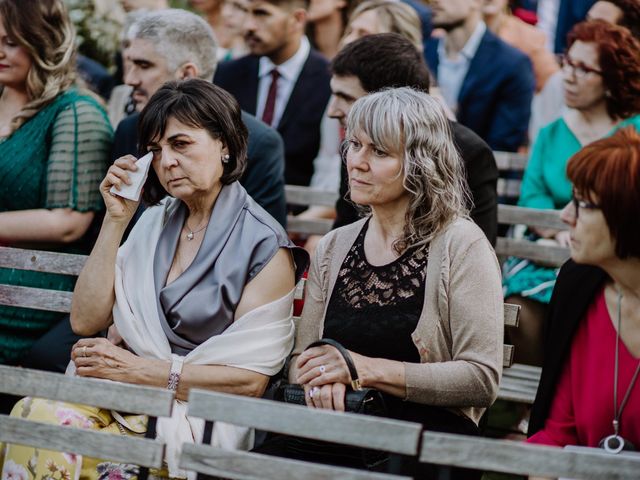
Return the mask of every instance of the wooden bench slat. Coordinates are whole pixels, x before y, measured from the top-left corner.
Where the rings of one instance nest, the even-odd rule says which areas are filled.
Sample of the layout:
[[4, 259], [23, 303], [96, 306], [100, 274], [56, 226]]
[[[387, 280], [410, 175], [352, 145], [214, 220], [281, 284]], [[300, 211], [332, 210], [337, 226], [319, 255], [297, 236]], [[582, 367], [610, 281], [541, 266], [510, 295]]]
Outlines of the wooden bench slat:
[[612, 455], [598, 449], [579, 453], [554, 447], [541, 446], [506, 440], [499, 440], [431, 432], [426, 432], [423, 436], [423, 445], [420, 456], [422, 462], [479, 469], [481, 470], [533, 476], [579, 478], [584, 480], [605, 478], [611, 480], [638, 478], [640, 470], [640, 455]]
[[514, 346], [505, 344], [504, 346], [503, 344], [503, 367], [507, 368], [511, 366], [513, 362], [514, 354]]
[[348, 480], [391, 480], [410, 479], [408, 477], [376, 473], [348, 468], [323, 465], [247, 452], [222, 450], [205, 445], [186, 444], [183, 448], [180, 461], [181, 468], [218, 477], [234, 479], [253, 480], [271, 479], [276, 480], [331, 480], [335, 479]]
[[156, 441], [147, 439], [106, 433], [92, 430], [54, 425], [5, 416], [0, 416], [0, 441], [57, 451], [66, 452], [97, 458], [155, 468], [162, 467], [164, 445]]
[[519, 324], [519, 317], [521, 306], [513, 304], [505, 303], [504, 306], [504, 325], [510, 327], [517, 327]]
[[498, 255], [513, 256], [532, 260], [542, 262], [558, 267], [565, 263], [570, 256], [569, 249], [564, 247], [541, 245], [530, 241], [513, 239], [498, 237], [497, 240], [495, 250]]
[[11, 306], [63, 313], [70, 313], [71, 305], [72, 292], [59, 291], [1, 284], [0, 287], [0, 305], [7, 305]]
[[147, 386], [135, 385], [90, 378], [68, 376], [56, 373], [5, 366], [0, 366], [0, 392], [21, 396], [36, 397], [74, 403], [82, 403], [103, 408], [126, 412], [162, 417], [169, 417], [172, 411], [174, 395], [169, 390]]
[[7, 268], [69, 275], [78, 276], [87, 258], [83, 255], [41, 251], [7, 247], [0, 247], [0, 268]]
[[546, 228], [562, 230], [567, 230], [567, 226], [560, 218], [560, 213], [558, 210], [544, 209], [538, 209], [500, 204], [498, 207], [498, 223], [503, 224], [522, 224], [542, 228]]
[[306, 235], [324, 235], [330, 231], [333, 223], [331, 220], [321, 219], [314, 220], [308, 219], [303, 219], [290, 215], [287, 218], [287, 231]]
[[335, 192], [294, 185], [285, 185], [285, 192], [287, 205], [288, 204], [310, 206], [327, 206], [334, 207], [339, 196], [339, 194]]
[[409, 455], [417, 455], [419, 438], [422, 427], [420, 424], [369, 416], [321, 410], [260, 399], [255, 399], [195, 389], [191, 389], [189, 397], [189, 415], [208, 420], [217, 420], [241, 426], [245, 426], [273, 432], [315, 439]]
[[534, 404], [536, 392], [513, 390], [507, 388], [502, 385], [500, 385], [497, 398], [500, 400], [530, 405]]
[[497, 166], [499, 170], [515, 170], [517, 171], [525, 169], [528, 162], [528, 156], [525, 154], [523, 154], [512, 152], [493, 151]]

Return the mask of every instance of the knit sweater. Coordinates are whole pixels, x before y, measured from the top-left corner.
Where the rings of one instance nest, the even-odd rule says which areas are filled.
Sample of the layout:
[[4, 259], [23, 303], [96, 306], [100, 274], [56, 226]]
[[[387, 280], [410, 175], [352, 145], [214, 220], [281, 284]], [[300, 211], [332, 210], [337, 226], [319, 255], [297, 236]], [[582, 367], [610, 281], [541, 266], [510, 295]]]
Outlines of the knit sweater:
[[[405, 363], [406, 400], [436, 406], [446, 407], [471, 419], [477, 424], [484, 411], [496, 398], [502, 367], [504, 315], [499, 265], [492, 247], [480, 229], [470, 220], [458, 219], [445, 228], [430, 244], [427, 266], [424, 305], [412, 339], [420, 355], [421, 363]], [[298, 327], [293, 355], [298, 355], [312, 342], [322, 337], [325, 313], [341, 266], [363, 225], [365, 219], [330, 232], [319, 243], [311, 266], [306, 289], [304, 309]]]

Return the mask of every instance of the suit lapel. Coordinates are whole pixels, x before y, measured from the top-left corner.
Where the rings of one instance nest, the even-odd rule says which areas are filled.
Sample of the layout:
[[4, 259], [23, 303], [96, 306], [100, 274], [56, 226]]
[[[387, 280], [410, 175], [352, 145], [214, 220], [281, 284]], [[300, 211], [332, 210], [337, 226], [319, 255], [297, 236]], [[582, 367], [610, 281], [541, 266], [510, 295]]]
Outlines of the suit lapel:
[[493, 58], [495, 43], [494, 39], [488, 29], [483, 36], [475, 55], [471, 61], [468, 70], [461, 87], [458, 97], [458, 109], [463, 104], [469, 94], [474, 91], [474, 86], [482, 82], [491, 81], [486, 79], [487, 75], [491, 75], [491, 70], [485, 67], [495, 61]]
[[296, 111], [299, 111], [300, 106], [304, 104], [305, 98], [311, 91], [307, 82], [313, 80], [313, 75], [315, 68], [312, 59], [312, 52], [310, 52], [297, 79], [289, 98], [277, 128], [278, 130], [282, 129], [291, 118], [295, 116]]
[[244, 73], [240, 78], [244, 77], [242, 81], [238, 82], [236, 97], [243, 110], [255, 116], [257, 107], [258, 84], [259, 80], [258, 76], [259, 70], [259, 57], [252, 56], [247, 59], [246, 69]]

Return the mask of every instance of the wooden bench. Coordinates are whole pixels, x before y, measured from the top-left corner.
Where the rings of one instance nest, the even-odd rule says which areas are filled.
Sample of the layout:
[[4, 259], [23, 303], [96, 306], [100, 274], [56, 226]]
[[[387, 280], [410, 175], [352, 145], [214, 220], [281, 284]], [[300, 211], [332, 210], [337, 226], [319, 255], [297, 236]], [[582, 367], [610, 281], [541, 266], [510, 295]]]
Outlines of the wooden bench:
[[640, 471], [640, 453], [610, 454], [601, 449], [580, 447], [568, 447], [564, 449], [553, 447], [527, 444], [522, 442], [474, 437], [433, 432], [424, 432], [422, 438], [420, 461], [439, 465], [471, 468], [485, 471], [556, 478], [560, 477], [587, 480], [610, 480], [637, 479]]
[[[218, 421], [272, 432], [353, 446], [386, 451], [394, 454], [415, 457], [418, 453], [422, 426], [418, 424], [376, 417], [314, 409], [261, 399], [257, 399], [194, 389], [189, 394], [189, 415], [210, 422]], [[225, 450], [208, 445], [210, 439], [204, 439], [202, 444], [184, 444], [181, 459], [181, 468], [219, 477], [234, 479], [251, 479], [296, 480], [301, 478], [319, 480], [328, 479], [362, 480], [367, 479], [404, 479], [409, 478], [397, 475], [357, 470], [343, 467], [329, 466], [265, 455], [257, 453]]]
[[510, 152], [493, 151], [499, 174], [497, 185], [498, 198], [500, 203], [513, 205], [516, 204], [519, 198], [522, 179], [529, 157], [525, 154]]
[[[541, 262], [553, 266], [561, 266], [569, 257], [569, 251], [566, 247], [544, 245], [526, 240], [498, 237], [495, 248], [497, 255], [502, 256], [515, 256]], [[560, 220], [558, 210], [542, 210], [498, 204], [498, 223], [506, 225], [522, 224], [542, 228], [566, 229], [566, 225]], [[298, 186], [286, 185], [285, 189], [288, 204], [307, 206], [334, 206], [338, 197], [337, 193]], [[290, 215], [287, 220], [289, 232], [304, 235], [324, 235], [331, 230], [333, 221], [324, 219], [315, 220], [301, 219]]]
[[146, 480], [149, 468], [161, 468], [163, 462], [164, 444], [155, 439], [157, 417], [169, 417], [173, 406], [174, 394], [168, 390], [101, 380], [66, 376], [61, 374], [0, 365], [0, 393], [88, 405], [116, 411], [149, 415], [148, 428], [144, 438], [125, 435], [114, 435], [88, 429], [81, 429], [0, 415], [0, 442], [23, 445], [141, 466], [139, 478]]

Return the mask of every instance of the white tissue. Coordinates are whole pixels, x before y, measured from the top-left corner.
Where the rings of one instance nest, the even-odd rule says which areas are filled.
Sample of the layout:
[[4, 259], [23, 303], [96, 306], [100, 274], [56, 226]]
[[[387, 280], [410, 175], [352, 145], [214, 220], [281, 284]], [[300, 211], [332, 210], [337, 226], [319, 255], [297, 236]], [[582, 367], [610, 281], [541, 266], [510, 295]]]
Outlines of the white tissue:
[[137, 171], [129, 171], [127, 172], [132, 183], [130, 185], [124, 184], [122, 185], [120, 190], [117, 190], [114, 185], [110, 190], [111, 193], [130, 200], [137, 201], [139, 200], [142, 188], [147, 178], [149, 169], [153, 158], [153, 153], [151, 151], [136, 161]]

